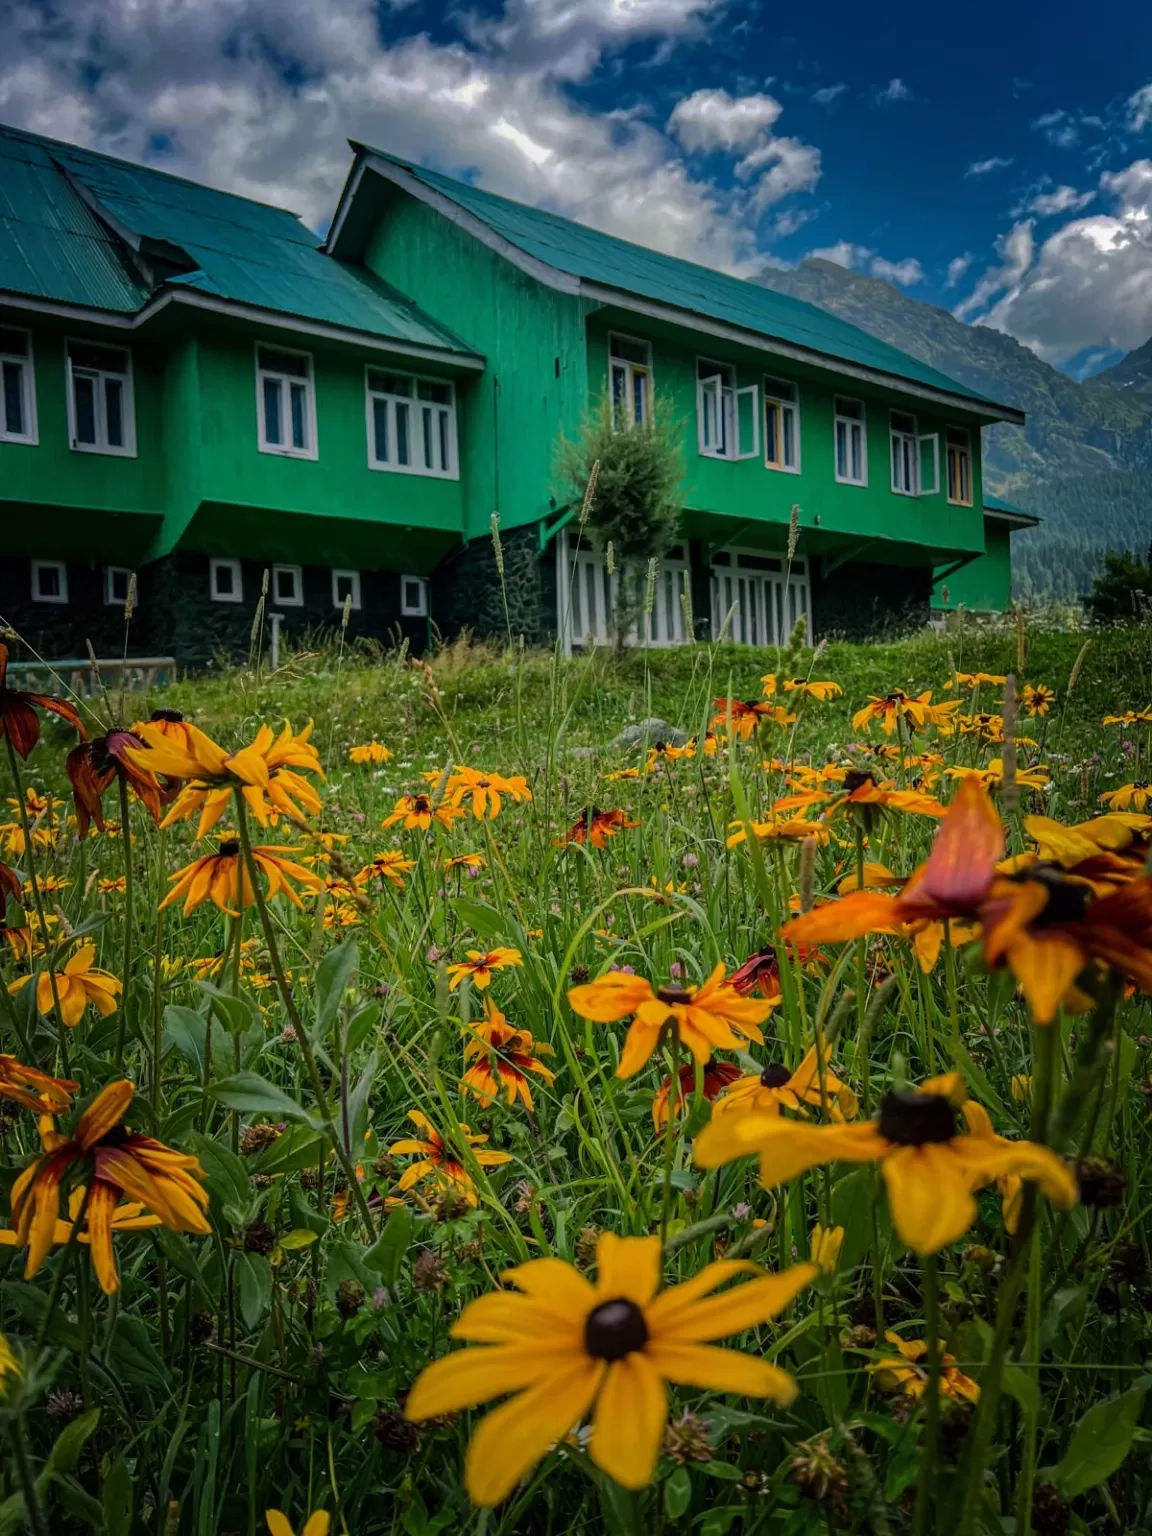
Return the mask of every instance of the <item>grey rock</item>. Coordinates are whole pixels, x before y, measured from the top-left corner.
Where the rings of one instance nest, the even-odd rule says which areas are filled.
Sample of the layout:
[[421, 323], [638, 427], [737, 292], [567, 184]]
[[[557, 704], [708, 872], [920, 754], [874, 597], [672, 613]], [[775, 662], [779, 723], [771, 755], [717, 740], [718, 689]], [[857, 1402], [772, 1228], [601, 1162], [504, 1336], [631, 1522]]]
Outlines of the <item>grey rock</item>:
[[663, 720], [654, 717], [627, 727], [609, 744], [612, 750], [622, 750], [646, 742], [650, 744], [661, 742], [676, 746], [684, 746], [689, 739], [688, 734]]

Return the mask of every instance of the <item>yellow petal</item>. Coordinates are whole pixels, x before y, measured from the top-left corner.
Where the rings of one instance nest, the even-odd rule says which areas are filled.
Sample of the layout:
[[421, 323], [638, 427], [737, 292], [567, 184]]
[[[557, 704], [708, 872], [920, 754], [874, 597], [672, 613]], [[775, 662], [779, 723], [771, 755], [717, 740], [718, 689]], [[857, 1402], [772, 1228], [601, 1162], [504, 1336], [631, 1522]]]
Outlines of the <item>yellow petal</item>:
[[517, 1345], [468, 1348], [449, 1354], [426, 1367], [414, 1385], [405, 1405], [405, 1416], [416, 1421], [473, 1407], [510, 1392], [518, 1391], [543, 1378], [559, 1364], [567, 1364], [572, 1357], [563, 1353], [542, 1351], [534, 1340]]
[[302, 1536], [328, 1536], [330, 1521], [330, 1516], [328, 1512], [320, 1510], [315, 1512], [310, 1516], [303, 1529]]
[[654, 1306], [647, 1311], [653, 1339], [698, 1342], [724, 1337], [758, 1325], [777, 1315], [819, 1272], [816, 1264], [799, 1264], [777, 1274], [767, 1275], [695, 1303], [688, 1308], [665, 1319]]
[[628, 1299], [645, 1309], [655, 1295], [660, 1283], [661, 1261], [661, 1244], [658, 1236], [621, 1238], [606, 1232], [600, 1236], [597, 1246], [597, 1301], [618, 1298]]
[[268, 1509], [266, 1513], [266, 1520], [270, 1536], [294, 1536], [293, 1528], [284, 1514], [280, 1510]]
[[468, 1305], [450, 1331], [453, 1338], [480, 1343], [513, 1344], [532, 1338], [544, 1349], [560, 1346], [579, 1348], [587, 1309], [581, 1308], [574, 1316], [571, 1309], [559, 1311], [545, 1302], [508, 1292], [495, 1292], [476, 1299]]
[[976, 1205], [971, 1193], [972, 1173], [947, 1142], [921, 1146], [902, 1146], [884, 1159], [881, 1165], [894, 1224], [901, 1241], [921, 1255], [931, 1254], [962, 1236], [976, 1216]]
[[501, 1501], [530, 1469], [587, 1414], [603, 1375], [602, 1364], [583, 1357], [563, 1369], [553, 1370], [534, 1386], [488, 1414], [474, 1433], [466, 1457], [465, 1478], [470, 1498], [479, 1505], [492, 1505]]
[[633, 1490], [645, 1487], [653, 1476], [667, 1419], [667, 1395], [665, 1385], [656, 1369], [643, 1353], [632, 1353], [610, 1365], [597, 1402], [589, 1451], [593, 1461], [622, 1487]]
[[645, 1353], [662, 1376], [678, 1385], [748, 1396], [768, 1397], [787, 1407], [797, 1396], [797, 1384], [786, 1371], [759, 1358], [728, 1349], [669, 1341], [654, 1341], [647, 1344]]

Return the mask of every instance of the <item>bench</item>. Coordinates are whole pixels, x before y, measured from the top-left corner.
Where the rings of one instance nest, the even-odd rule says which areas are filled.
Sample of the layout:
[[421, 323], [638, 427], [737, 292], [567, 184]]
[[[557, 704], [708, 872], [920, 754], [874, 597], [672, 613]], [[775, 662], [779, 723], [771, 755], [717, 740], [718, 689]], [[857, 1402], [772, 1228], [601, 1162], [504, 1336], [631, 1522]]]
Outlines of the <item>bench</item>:
[[129, 657], [101, 659], [66, 659], [55, 661], [9, 663], [8, 676], [12, 685], [27, 691], [47, 692], [63, 678], [72, 694], [79, 696], [95, 696], [99, 691], [98, 677], [111, 692], [121, 688], [147, 690], [162, 682], [170, 683], [176, 681], [176, 663], [173, 657]]

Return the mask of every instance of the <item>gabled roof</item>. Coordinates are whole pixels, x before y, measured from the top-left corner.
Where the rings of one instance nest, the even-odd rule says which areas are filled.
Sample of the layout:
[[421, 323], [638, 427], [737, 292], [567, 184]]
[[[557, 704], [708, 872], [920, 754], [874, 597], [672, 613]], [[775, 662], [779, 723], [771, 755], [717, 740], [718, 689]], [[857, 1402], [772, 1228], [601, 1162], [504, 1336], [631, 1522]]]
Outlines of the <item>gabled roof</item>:
[[986, 492], [983, 499], [983, 508], [986, 515], [998, 521], [1006, 522], [1015, 527], [1033, 527], [1039, 525], [1041, 518], [1024, 510], [1001, 498]]
[[541, 280], [607, 303], [671, 312], [663, 315], [690, 326], [703, 320], [742, 334], [736, 337], [752, 344], [773, 343], [773, 350], [788, 352], [816, 364], [849, 366], [841, 371], [863, 374], [895, 387], [909, 385], [915, 393], [945, 396], [991, 419], [1025, 420], [1016, 408], [999, 404], [817, 306], [720, 272], [604, 233], [542, 209], [530, 207], [353, 141], [360, 163], [348, 183], [329, 236], [329, 248], [336, 248], [342, 218], [357, 188], [357, 172], [366, 166], [425, 200], [462, 211], [470, 231], [523, 264]]
[[371, 273], [331, 258], [297, 217], [286, 210], [201, 185], [176, 176], [0, 125], [0, 293], [133, 317], [153, 312], [158, 299], [273, 312], [280, 324], [307, 322], [406, 348], [473, 355], [465, 343]]

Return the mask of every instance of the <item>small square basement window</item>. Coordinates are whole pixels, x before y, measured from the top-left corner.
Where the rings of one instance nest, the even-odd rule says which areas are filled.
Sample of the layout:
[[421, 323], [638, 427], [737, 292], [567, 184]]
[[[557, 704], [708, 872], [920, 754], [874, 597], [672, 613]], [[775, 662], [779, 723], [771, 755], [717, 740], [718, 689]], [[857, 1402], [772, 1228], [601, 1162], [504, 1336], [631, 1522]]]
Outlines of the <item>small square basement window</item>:
[[426, 616], [428, 612], [428, 584], [425, 578], [403, 575], [401, 579], [401, 612], [403, 616]]

